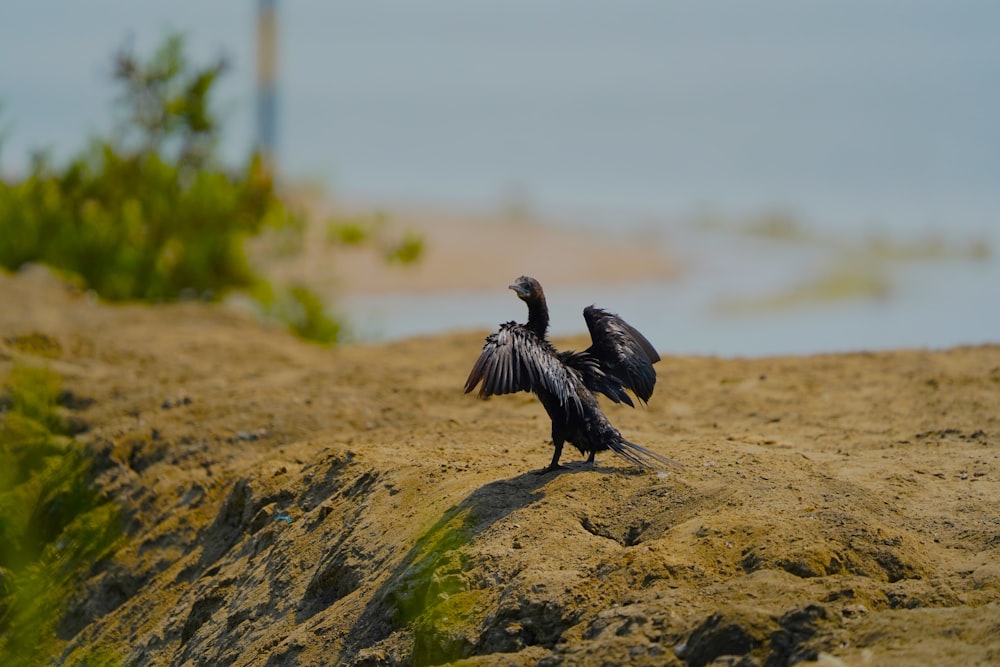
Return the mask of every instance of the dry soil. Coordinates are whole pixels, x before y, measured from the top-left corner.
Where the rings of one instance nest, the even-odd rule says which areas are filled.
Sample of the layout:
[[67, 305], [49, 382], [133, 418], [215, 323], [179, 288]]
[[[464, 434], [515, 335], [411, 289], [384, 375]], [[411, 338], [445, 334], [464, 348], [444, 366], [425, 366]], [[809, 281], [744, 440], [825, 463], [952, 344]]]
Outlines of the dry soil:
[[[97, 566], [60, 625], [67, 660], [98, 644], [130, 665], [363, 665], [434, 664], [463, 659], [469, 665], [786, 665], [815, 659], [826, 665], [984, 665], [1000, 663], [1000, 346], [741, 360], [673, 356], [663, 341], [657, 389], [646, 409], [605, 405], [610, 418], [628, 438], [678, 460], [684, 467], [659, 473], [639, 470], [605, 453], [595, 469], [537, 476], [551, 455], [545, 412], [527, 393], [479, 401], [461, 390], [486, 332], [463, 333], [382, 345], [326, 349], [302, 342], [239, 311], [196, 303], [108, 306], [63, 285], [42, 269], [16, 276], [0, 275], [0, 378], [17, 363], [46, 364], [62, 375], [86, 430], [78, 438], [99, 457], [99, 482], [125, 512], [127, 536], [115, 557]], [[586, 339], [556, 340], [559, 347], [585, 347]]]

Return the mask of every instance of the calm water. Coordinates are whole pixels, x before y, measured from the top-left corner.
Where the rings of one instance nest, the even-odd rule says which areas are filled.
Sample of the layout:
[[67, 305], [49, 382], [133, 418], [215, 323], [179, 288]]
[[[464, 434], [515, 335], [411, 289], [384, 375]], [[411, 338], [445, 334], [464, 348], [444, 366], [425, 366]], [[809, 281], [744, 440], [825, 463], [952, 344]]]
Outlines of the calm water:
[[[804, 3], [793, 0], [669, 2], [529, 1], [281, 2], [281, 162], [287, 175], [318, 179], [344, 197], [495, 208], [519, 203], [542, 215], [608, 230], [652, 228], [694, 267], [679, 283], [638, 286], [627, 294], [557, 294], [570, 310], [555, 323], [565, 331], [580, 331], [579, 307], [599, 300], [643, 323], [665, 349], [735, 354], [1000, 341], [998, 254], [1000, 244], [1000, 3], [973, 0]], [[23, 171], [31, 148], [45, 147], [58, 157], [79, 149], [84, 135], [110, 127], [109, 55], [128, 40], [141, 50], [149, 50], [169, 27], [185, 31], [196, 59], [227, 53], [233, 68], [219, 92], [229, 122], [222, 150], [232, 160], [246, 155], [252, 132], [254, 2], [233, 0], [136, 3], [125, 0], [51, 1], [8, 0], [0, 14], [0, 97], [6, 129], [0, 160], [4, 173]], [[775, 209], [789, 211], [820, 234], [858, 242], [874, 232], [905, 240], [933, 233], [958, 244], [984, 238], [994, 251], [988, 262], [939, 261], [886, 264], [890, 289], [880, 297], [811, 304], [793, 309], [736, 315], [719, 311], [718, 301], [799, 283], [838, 259], [827, 251], [690, 232], [687, 222], [707, 212], [737, 220]], [[448, 326], [486, 326], [521, 314], [501, 285], [495, 304], [487, 294], [348, 304], [362, 331], [391, 338]]]
[[[883, 277], [885, 293], [840, 299], [818, 298], [787, 307], [752, 306], [736, 312], [724, 306], [735, 299], [752, 300], [786, 291], [838, 267], [843, 255], [826, 247], [756, 240], [736, 235], [677, 230], [670, 245], [683, 254], [686, 270], [678, 281], [614, 287], [547, 288], [554, 335], [585, 334], [582, 308], [594, 303], [617, 312], [647, 335], [658, 349], [671, 353], [747, 356], [924, 347], [941, 348], [957, 345], [1000, 342], [1000, 316], [997, 308], [1000, 291], [1000, 262], [941, 259], [929, 261], [882, 261], [861, 265], [862, 270]], [[446, 329], [494, 329], [501, 321], [526, 319], [524, 306], [503, 284], [488, 292], [461, 292], [447, 297], [406, 295], [348, 300], [345, 305], [359, 334], [364, 338], [389, 339], [433, 333]]]

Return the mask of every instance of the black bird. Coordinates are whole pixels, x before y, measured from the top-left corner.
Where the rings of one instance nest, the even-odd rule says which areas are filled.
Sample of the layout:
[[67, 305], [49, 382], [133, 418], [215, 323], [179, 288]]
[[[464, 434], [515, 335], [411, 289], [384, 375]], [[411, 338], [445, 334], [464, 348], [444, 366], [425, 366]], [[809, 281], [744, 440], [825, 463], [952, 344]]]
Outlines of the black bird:
[[661, 358], [647, 339], [618, 316], [591, 305], [583, 312], [592, 340], [591, 346], [582, 352], [566, 351], [558, 352], [547, 339], [549, 315], [542, 287], [534, 278], [522, 276], [509, 286], [528, 306], [527, 324], [503, 323], [497, 332], [488, 336], [482, 351], [465, 384], [465, 394], [481, 383], [479, 397], [527, 391], [535, 393], [551, 418], [554, 453], [550, 465], [539, 472], [546, 473], [562, 468], [559, 463], [564, 442], [568, 442], [588, 456], [586, 463], [593, 464], [596, 452], [609, 450], [640, 467], [657, 468], [678, 463], [626, 440], [601, 411], [595, 393], [602, 393], [616, 403], [634, 404], [626, 390], [630, 390], [642, 403], [649, 400], [657, 379], [653, 365]]

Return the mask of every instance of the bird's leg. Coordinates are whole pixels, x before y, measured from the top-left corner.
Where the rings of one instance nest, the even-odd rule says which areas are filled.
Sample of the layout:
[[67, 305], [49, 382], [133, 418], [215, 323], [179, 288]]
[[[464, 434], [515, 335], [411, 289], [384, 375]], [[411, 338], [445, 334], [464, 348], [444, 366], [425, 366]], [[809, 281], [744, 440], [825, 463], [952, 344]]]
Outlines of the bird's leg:
[[584, 461], [576, 461], [565, 464], [565, 466], [580, 470], [587, 469], [595, 465], [595, 456], [596, 452], [590, 451], [588, 458]]
[[555, 435], [553, 437], [554, 452], [553, 457], [549, 466], [536, 472], [536, 474], [545, 474], [565, 468], [558, 463], [561, 456], [563, 445], [563, 439]]

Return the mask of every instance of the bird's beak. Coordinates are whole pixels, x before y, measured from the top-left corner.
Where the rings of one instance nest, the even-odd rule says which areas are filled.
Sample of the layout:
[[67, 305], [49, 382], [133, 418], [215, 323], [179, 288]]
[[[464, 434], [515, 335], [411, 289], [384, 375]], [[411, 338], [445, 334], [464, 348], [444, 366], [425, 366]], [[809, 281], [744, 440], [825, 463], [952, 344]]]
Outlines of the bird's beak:
[[520, 285], [515, 283], [508, 286], [508, 288], [516, 292], [520, 296], [527, 296], [528, 291]]

